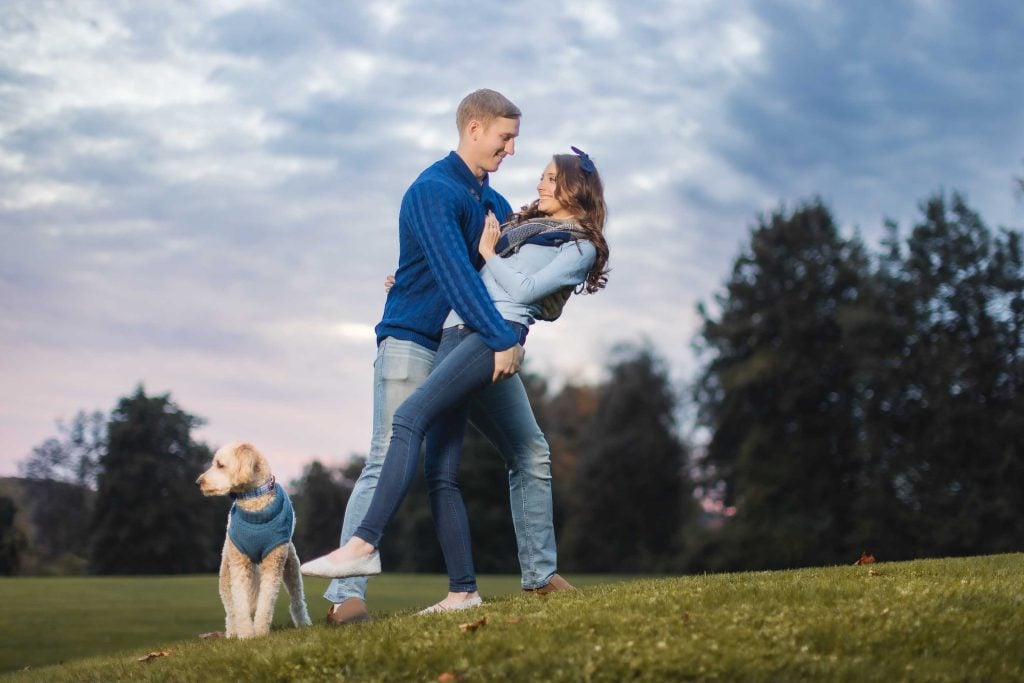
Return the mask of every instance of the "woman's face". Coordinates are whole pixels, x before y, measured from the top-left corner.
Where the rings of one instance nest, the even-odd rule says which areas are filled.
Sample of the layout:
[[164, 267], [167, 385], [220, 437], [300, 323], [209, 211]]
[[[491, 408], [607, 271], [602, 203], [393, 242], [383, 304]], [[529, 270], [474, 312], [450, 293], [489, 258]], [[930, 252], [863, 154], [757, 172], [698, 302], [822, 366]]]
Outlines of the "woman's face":
[[537, 186], [539, 200], [538, 207], [541, 212], [553, 218], [568, 218], [572, 215], [562, 204], [556, 196], [556, 181], [558, 170], [553, 160], [548, 163], [544, 170]]

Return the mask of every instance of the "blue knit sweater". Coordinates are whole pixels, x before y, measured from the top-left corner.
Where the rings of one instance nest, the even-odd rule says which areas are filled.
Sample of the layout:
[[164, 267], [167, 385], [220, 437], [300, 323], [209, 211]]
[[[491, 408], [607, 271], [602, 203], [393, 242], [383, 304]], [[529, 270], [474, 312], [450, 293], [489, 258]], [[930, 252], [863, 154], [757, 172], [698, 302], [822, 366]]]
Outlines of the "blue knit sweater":
[[477, 250], [487, 208], [492, 209], [500, 222], [504, 222], [512, 211], [509, 203], [489, 186], [488, 177], [479, 182], [465, 163], [454, 151], [448, 156], [427, 168], [410, 186], [403, 197], [399, 216], [400, 254], [394, 284], [388, 294], [382, 319], [376, 327], [378, 345], [387, 336], [415, 342], [434, 351], [438, 347], [443, 322], [450, 309], [454, 309], [467, 324], [479, 332], [483, 341], [494, 350], [504, 350], [518, 343], [518, 335], [496, 309], [477, 272], [483, 262]]
[[294, 511], [289, 497], [281, 485], [276, 483], [274, 490], [275, 495], [273, 501], [265, 508], [255, 511], [246, 511], [239, 507], [237, 500], [232, 506], [229, 516], [228, 536], [234, 545], [255, 563], [261, 562], [270, 551], [291, 539], [294, 529]]

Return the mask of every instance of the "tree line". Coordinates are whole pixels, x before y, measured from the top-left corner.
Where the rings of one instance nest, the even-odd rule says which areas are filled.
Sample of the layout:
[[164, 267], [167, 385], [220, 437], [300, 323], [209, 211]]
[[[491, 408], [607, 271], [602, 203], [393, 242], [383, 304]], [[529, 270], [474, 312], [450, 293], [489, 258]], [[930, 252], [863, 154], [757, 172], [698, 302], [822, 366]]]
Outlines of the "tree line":
[[[938, 194], [921, 203], [920, 216], [906, 235], [891, 222], [880, 245], [872, 250], [858, 235], [844, 236], [827, 206], [817, 199], [759, 217], [714, 301], [700, 305], [701, 327], [693, 342], [701, 370], [692, 385], [678, 388], [652, 345], [625, 345], [612, 352], [603, 381], [550, 389], [540, 377], [524, 375], [533, 407], [551, 446], [560, 570], [568, 572], [687, 572], [779, 568], [851, 562], [864, 550], [884, 559], [1021, 551], [1024, 544], [1024, 275], [1020, 231], [988, 228], [961, 196]], [[211, 449], [191, 438], [200, 421], [165, 396], [147, 396], [141, 387], [119, 401], [110, 415], [81, 413], [55, 437], [35, 448], [24, 464], [21, 497], [0, 491], [0, 571], [40, 572], [46, 568], [99, 573], [173, 573], [216, 570], [229, 500], [201, 498], [192, 483], [211, 457]], [[496, 451], [471, 429], [466, 439], [461, 478], [472, 528], [478, 571], [515, 573], [517, 564], [504, 467]], [[336, 546], [341, 517], [362, 462], [357, 458], [340, 468], [313, 461], [290, 487], [297, 511], [296, 543], [301, 557], [311, 557]], [[381, 544], [386, 570], [443, 571], [423, 480], [419, 480]], [[31, 522], [32, 538], [15, 522], [19, 500]], [[695, 415], [694, 424], [680, 425], [676, 417], [684, 412]]]

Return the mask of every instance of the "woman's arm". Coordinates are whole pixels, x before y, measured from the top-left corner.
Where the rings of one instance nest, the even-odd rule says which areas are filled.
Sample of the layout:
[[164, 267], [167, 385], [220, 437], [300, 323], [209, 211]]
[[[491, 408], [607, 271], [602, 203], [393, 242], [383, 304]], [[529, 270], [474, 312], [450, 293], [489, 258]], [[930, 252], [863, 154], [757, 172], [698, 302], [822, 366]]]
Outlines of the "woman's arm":
[[488, 258], [486, 266], [500, 286], [507, 291], [512, 301], [524, 304], [535, 303], [552, 293], [567, 287], [575, 286], [584, 281], [596, 257], [596, 250], [589, 241], [572, 241], [557, 247], [541, 247], [547, 249], [558, 249], [558, 253], [550, 262], [534, 273], [526, 273], [516, 269], [508, 259], [498, 257]]

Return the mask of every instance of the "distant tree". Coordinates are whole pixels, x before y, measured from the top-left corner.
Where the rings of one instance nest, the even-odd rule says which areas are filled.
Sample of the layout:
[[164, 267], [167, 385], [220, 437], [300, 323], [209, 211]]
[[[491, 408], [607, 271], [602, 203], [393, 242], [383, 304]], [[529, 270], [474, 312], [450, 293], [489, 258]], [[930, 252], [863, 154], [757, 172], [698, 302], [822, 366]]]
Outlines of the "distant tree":
[[291, 486], [295, 492], [292, 497], [296, 513], [296, 526], [294, 540], [300, 558], [306, 559], [322, 555], [338, 547], [341, 527], [347, 503], [355, 480], [364, 461], [360, 458], [347, 468], [328, 468], [316, 459], [305, 467], [301, 477]]
[[24, 534], [15, 524], [17, 509], [13, 501], [9, 498], [0, 495], [0, 575], [13, 575], [18, 573], [21, 556], [27, 545]]
[[100, 463], [107, 446], [107, 418], [102, 411], [79, 411], [70, 423], [57, 421], [58, 437], [51, 437], [32, 449], [32, 453], [18, 466], [25, 480], [22, 484], [24, 492], [22, 512], [29, 518], [32, 528], [30, 549], [24, 554], [23, 570], [41, 574], [80, 573], [85, 567], [89, 544], [89, 526]]
[[31, 455], [19, 465], [22, 476], [32, 479], [59, 481], [95, 489], [101, 460], [106, 448], [107, 419], [104, 413], [97, 411], [89, 413], [80, 410], [69, 424], [58, 420], [57, 427], [62, 438], [50, 438], [34, 448]]
[[574, 475], [583, 454], [589, 446], [590, 431], [599, 405], [600, 386], [580, 383], [568, 383], [550, 398], [546, 393], [531, 393], [531, 400], [541, 427], [550, 445], [552, 464], [552, 484], [556, 538], [562, 539], [568, 522], [573, 514], [572, 501], [573, 497]]
[[658, 571], [670, 566], [679, 550], [675, 545], [681, 526], [694, 512], [691, 483], [686, 473], [687, 450], [676, 433], [675, 416], [677, 402], [663, 362], [648, 348], [621, 347], [611, 367], [609, 379], [598, 388], [596, 411], [577, 425], [584, 433], [571, 483], [567, 517], [559, 548], [560, 565], [579, 571]]
[[1024, 548], [1024, 504], [1019, 493], [1024, 485], [1024, 420], [1021, 416], [1024, 405], [1024, 269], [1021, 265], [1021, 234], [1009, 230], [995, 236], [959, 194], [948, 199], [939, 194], [922, 203], [922, 220], [914, 227], [903, 248], [893, 246], [880, 271], [879, 288], [886, 313], [884, 324], [870, 326], [871, 337], [888, 340], [872, 349], [883, 362], [864, 377], [874, 393], [866, 408], [865, 444], [871, 444], [876, 466], [875, 491], [890, 491], [888, 502], [877, 499], [860, 517], [877, 520], [874, 531], [892, 557], [988, 553]]
[[761, 220], [751, 233], [749, 245], [736, 261], [724, 293], [716, 295], [716, 315], [701, 307], [703, 326], [697, 343], [707, 363], [697, 387], [698, 421], [712, 435], [700, 462], [710, 489], [721, 484], [725, 505], [735, 506], [736, 514], [723, 529], [720, 563], [722, 568], [773, 568], [845, 561], [849, 554], [854, 520], [853, 501], [859, 481], [857, 422], [854, 418], [856, 351], [844, 345], [842, 320], [856, 305], [863, 281], [869, 272], [869, 262], [858, 240], [842, 238], [828, 209], [817, 200], [788, 213], [782, 209]]
[[102, 459], [95, 509], [92, 523], [91, 568], [99, 574], [127, 574], [182, 573], [214, 570], [218, 563], [216, 530], [211, 526], [220, 516], [211, 512], [224, 501], [203, 498], [193, 482], [211, 458], [210, 448], [192, 440], [192, 430], [202, 424], [201, 420], [181, 410], [167, 395], [147, 396], [141, 386], [132, 395], [121, 399], [111, 415], [108, 431], [108, 448]]
[[89, 551], [89, 538], [90, 520], [95, 493], [88, 488], [75, 484], [45, 479], [21, 479], [19, 488], [22, 494], [18, 497], [20, 512], [27, 520], [29, 526], [28, 546], [22, 554], [22, 573], [49, 575], [76, 574], [84, 573]]

